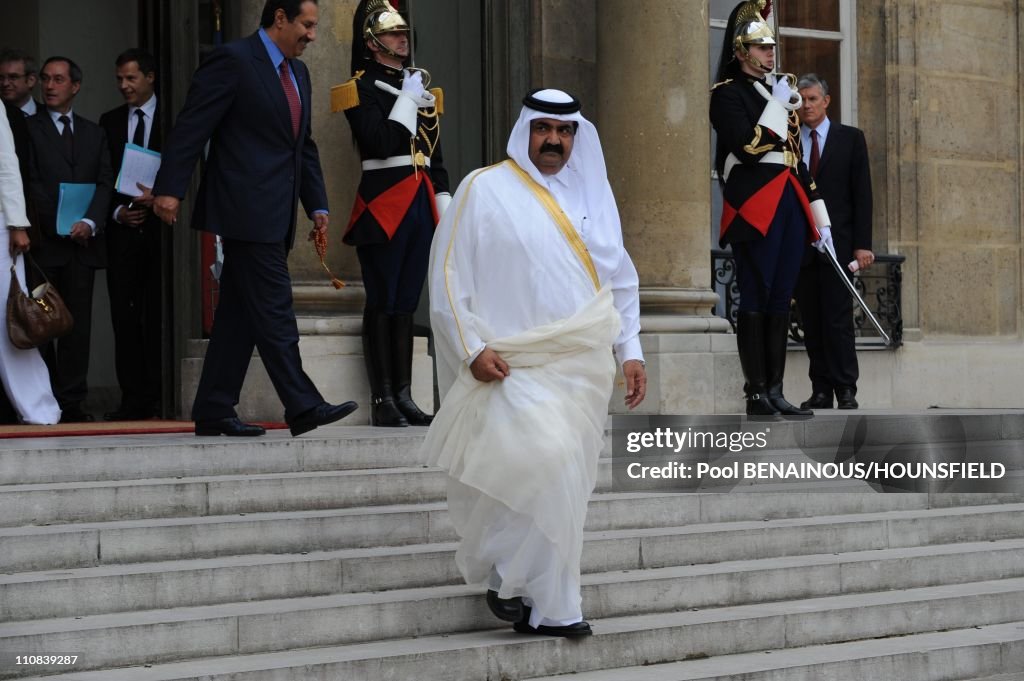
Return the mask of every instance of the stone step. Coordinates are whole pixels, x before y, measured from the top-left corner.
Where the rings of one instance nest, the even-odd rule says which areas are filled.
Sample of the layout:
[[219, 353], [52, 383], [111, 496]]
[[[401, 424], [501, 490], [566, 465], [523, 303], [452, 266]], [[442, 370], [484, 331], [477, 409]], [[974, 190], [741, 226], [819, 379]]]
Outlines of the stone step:
[[[366, 426], [328, 426], [296, 439], [285, 430], [270, 430], [266, 436], [256, 439], [213, 437], [198, 438], [190, 434], [176, 434], [16, 439], [0, 440], [0, 485], [279, 473], [415, 466], [419, 461], [419, 450], [427, 428], [385, 429]], [[926, 442], [949, 442], [1024, 441], [1024, 412], [988, 412], [976, 410], [960, 413], [942, 413], [824, 415], [805, 421], [778, 421], [770, 423], [772, 448], [834, 448], [866, 418], [871, 428], [860, 428], [857, 443], [864, 446]], [[612, 418], [608, 422], [606, 454], [610, 453]]]
[[622, 668], [605, 669], [568, 675], [536, 677], [527, 681], [842, 681], [865, 680], [892, 681], [1022, 681], [1024, 673], [1024, 622], [1010, 623], [891, 638], [718, 656], [706, 659]]
[[[193, 518], [157, 519], [43, 527], [0, 528], [0, 571], [9, 573], [250, 554], [287, 553], [448, 542], [456, 539], [444, 503], [416, 505]], [[677, 516], [672, 501], [688, 499], [687, 495], [664, 496], [611, 493], [593, 497], [587, 519], [587, 539], [618, 555], [641, 556], [646, 567], [819, 553], [893, 548], [1024, 537], [1024, 504], [904, 510], [825, 516], [716, 522], [678, 523], [688, 513], [683, 502]], [[744, 495], [744, 499], [756, 500], [776, 495]], [[651, 505], [669, 510], [661, 514], [649, 512]], [[698, 504], [708, 497], [692, 497]], [[851, 498], [878, 498], [850, 494]], [[653, 523], [664, 523], [664, 527], [648, 527]]]
[[236, 476], [187, 477], [174, 480], [161, 478], [110, 482], [81, 482], [0, 486], [0, 523], [4, 526], [39, 525], [153, 518], [161, 518], [330, 509], [375, 505], [393, 505], [440, 501], [445, 499], [446, 476], [440, 469], [398, 467], [386, 469], [259, 474]]
[[[121, 520], [296, 511], [407, 504], [442, 501], [446, 492], [446, 474], [438, 468], [396, 466], [391, 468], [167, 478], [137, 479], [118, 481], [84, 481], [0, 486], [0, 527]], [[827, 497], [843, 495], [843, 485], [837, 483], [832, 492], [824, 491], [821, 484], [809, 482], [759, 483], [752, 486], [735, 488], [737, 492], [800, 494], [821, 494]], [[598, 464], [597, 491], [674, 492], [652, 480], [629, 488], [614, 484], [612, 478], [612, 459], [604, 458]], [[852, 480], [845, 489], [850, 495], [862, 493], [874, 498], [880, 498], [863, 483]], [[804, 454], [796, 450], [785, 450], [771, 455], [774, 460], [804, 459]], [[987, 495], [1002, 500], [1024, 501], [1024, 491], [1015, 495]], [[686, 496], [716, 492], [714, 487], [702, 492], [684, 492]]]
[[196, 437], [189, 434], [134, 435], [130, 436], [17, 439], [0, 441], [0, 485], [123, 480], [204, 476], [305, 472], [414, 466], [418, 464], [420, 447], [427, 431], [425, 427], [386, 429], [363, 426], [332, 426], [318, 429], [303, 437], [292, 438], [287, 430], [273, 430], [259, 438]]
[[[265, 643], [282, 646], [316, 638], [317, 627], [276, 625], [273, 616], [249, 630], [232, 616], [213, 621], [201, 631], [158, 621], [126, 628], [121, 633], [92, 639], [84, 628], [54, 633], [45, 640], [50, 652], [80, 645], [85, 652], [77, 668], [119, 664], [148, 665], [63, 675], [68, 681], [162, 681], [193, 679], [208, 681], [272, 681], [323, 679], [444, 679], [448, 681], [478, 681], [483, 678], [523, 678], [679, 661], [708, 656], [813, 646], [1017, 622], [1024, 605], [1024, 578], [895, 591], [845, 595], [680, 612], [670, 612], [593, 620], [595, 637], [576, 642], [515, 634], [508, 628], [266, 653], [251, 652]], [[28, 638], [5, 640], [5, 648], [31, 653]], [[434, 612], [441, 630], [451, 613]], [[1, 677], [14, 678], [20, 670], [5, 670]], [[42, 644], [42, 632], [30, 641]], [[189, 658], [188, 662], [170, 662], [174, 659]], [[358, 621], [346, 625], [359, 628]]]
[[[418, 602], [406, 610], [474, 612], [478, 609], [479, 589], [461, 586], [453, 592], [444, 589], [463, 583], [454, 565], [454, 545], [447, 545], [443, 551], [421, 546], [402, 554], [393, 549], [394, 568], [379, 551], [365, 557], [342, 551], [292, 558], [260, 556], [141, 565], [134, 568], [96, 568], [56, 574], [34, 573], [0, 576], [0, 621], [13, 622], [176, 608], [205, 608], [209, 618], [230, 615], [233, 608], [254, 609], [252, 602], [264, 601], [263, 610], [276, 607], [268, 602], [278, 598], [298, 611], [366, 605], [365, 599], [338, 596], [396, 589], [388, 592]], [[677, 609], [744, 604], [770, 593], [774, 599], [790, 599], [1009, 578], [1024, 577], [1024, 541], [1017, 540], [773, 558], [649, 569], [623, 568], [623, 563], [602, 564], [603, 555], [587, 551], [583, 561], [585, 611], [596, 618]], [[474, 619], [465, 627], [450, 621], [449, 629], [487, 628], [489, 621]], [[379, 608], [370, 614], [359, 612], [359, 620], [386, 620], [390, 617]], [[617, 582], [636, 585], [623, 592]], [[420, 573], [412, 573], [407, 566], [419, 565]], [[470, 600], [464, 608], [451, 601]], [[437, 589], [436, 593], [419, 593], [424, 588]]]

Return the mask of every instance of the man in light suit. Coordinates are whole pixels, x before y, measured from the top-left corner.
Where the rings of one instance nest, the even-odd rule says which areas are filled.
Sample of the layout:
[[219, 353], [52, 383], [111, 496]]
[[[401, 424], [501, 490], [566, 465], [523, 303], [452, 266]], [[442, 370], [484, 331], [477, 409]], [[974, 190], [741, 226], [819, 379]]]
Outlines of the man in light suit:
[[[107, 280], [115, 345], [115, 366], [122, 397], [118, 409], [103, 416], [109, 421], [147, 419], [159, 413], [161, 390], [161, 247], [162, 227], [160, 221], [152, 212], [151, 188], [135, 188], [129, 195], [115, 192], [107, 222], [106, 237], [108, 257]], [[142, 49], [129, 49], [116, 58], [116, 84], [126, 103], [101, 115], [100, 125], [106, 133], [114, 176], [119, 174], [126, 144], [131, 143], [159, 152], [161, 148], [161, 123], [155, 91], [156, 61], [152, 55]]]
[[[832, 235], [838, 261], [845, 266], [855, 260], [859, 269], [865, 269], [875, 261], [872, 251], [872, 198], [870, 174], [865, 137], [860, 129], [830, 121], [826, 113], [830, 100], [827, 83], [815, 74], [806, 74], [797, 81], [803, 103], [800, 113], [804, 159], [832, 218]], [[812, 409], [832, 408], [834, 393], [839, 409], [858, 409], [856, 397], [859, 370], [855, 348], [851, 296], [826, 258], [812, 249], [807, 249], [795, 294], [803, 323], [813, 395], [800, 406]]]
[[197, 435], [255, 436], [264, 434], [261, 427], [239, 421], [235, 410], [254, 345], [285, 408], [285, 418], [294, 436], [339, 420], [358, 408], [354, 402], [328, 405], [302, 368], [287, 256], [295, 238], [298, 201], [314, 221], [314, 231], [325, 232], [328, 225], [327, 200], [317, 148], [310, 133], [312, 97], [308, 68], [297, 58], [316, 37], [319, 13], [316, 0], [266, 0], [259, 29], [255, 34], [216, 49], [196, 71], [184, 106], [167, 141], [154, 189], [154, 212], [166, 222], [173, 223], [202, 149], [210, 141], [209, 155], [192, 219], [192, 227], [221, 235], [224, 253], [219, 302], [192, 414]]
[[[43, 354], [50, 370], [54, 393], [62, 410], [61, 422], [91, 422], [94, 417], [81, 409], [87, 394], [87, 379], [90, 345], [92, 300], [95, 270], [106, 266], [106, 254], [102, 236], [112, 188], [112, 175], [106, 138], [102, 128], [72, 111], [72, 102], [81, 88], [82, 72], [75, 62], [65, 57], [54, 56], [45, 61], [40, 76], [46, 108], [27, 119], [32, 149], [30, 160], [30, 198], [38, 217], [41, 239], [32, 249], [37, 261], [64, 299], [74, 320], [73, 331], [45, 347]], [[72, 225], [70, 236], [57, 235], [57, 222], [60, 183], [95, 184], [96, 190], [85, 216]]]

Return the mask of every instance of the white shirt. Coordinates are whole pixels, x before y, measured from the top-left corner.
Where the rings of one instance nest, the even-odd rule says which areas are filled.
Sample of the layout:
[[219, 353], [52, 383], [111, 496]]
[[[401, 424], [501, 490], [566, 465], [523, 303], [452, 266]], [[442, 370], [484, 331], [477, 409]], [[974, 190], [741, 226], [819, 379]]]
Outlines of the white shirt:
[[[150, 137], [152, 130], [157, 104], [157, 97], [153, 95], [140, 107], [130, 106], [128, 114], [128, 122], [127, 141], [130, 143], [134, 138], [138, 122], [137, 111], [141, 110], [144, 115], [144, 146], [150, 149]], [[112, 159], [112, 161], [117, 161], [117, 159]]]
[[30, 97], [26, 103], [20, 108], [23, 113], [27, 116], [31, 116], [37, 114], [37, 105], [35, 100]]

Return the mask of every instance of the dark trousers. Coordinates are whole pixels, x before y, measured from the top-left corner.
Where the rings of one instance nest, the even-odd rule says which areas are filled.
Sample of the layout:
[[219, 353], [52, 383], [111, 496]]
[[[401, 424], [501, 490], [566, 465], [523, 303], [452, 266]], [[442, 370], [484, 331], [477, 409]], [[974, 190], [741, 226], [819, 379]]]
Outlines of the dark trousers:
[[735, 259], [737, 280], [740, 296], [739, 311], [788, 315], [793, 292], [797, 281], [808, 233], [807, 220], [795, 191], [791, 185], [787, 184], [768, 232], [763, 239], [734, 243], [732, 247]]
[[323, 402], [322, 396], [303, 370], [298, 346], [299, 336], [293, 305], [291, 280], [287, 264], [287, 251], [283, 242], [270, 244], [223, 239], [224, 263], [220, 281], [220, 294], [213, 327], [192, 412], [193, 421], [233, 418], [252, 353], [256, 348], [279, 397], [285, 408], [285, 420], [290, 422], [297, 416]]
[[[72, 257], [67, 264], [56, 266], [41, 266], [47, 277], [60, 294], [73, 318], [74, 324], [70, 333], [47, 344], [40, 349], [49, 371], [52, 389], [61, 409], [76, 408], [86, 399], [88, 391], [87, 378], [90, 353], [91, 323], [95, 270]], [[34, 268], [26, 267], [26, 274], [32, 287], [42, 282]]]
[[111, 221], [106, 228], [108, 258], [107, 279], [115, 344], [115, 365], [118, 382], [121, 389], [121, 408], [159, 411], [161, 392], [161, 326], [161, 282], [160, 225], [144, 224], [141, 229], [122, 225]]
[[416, 310], [427, 272], [430, 248], [434, 230], [434, 224], [427, 185], [423, 184], [391, 240], [384, 244], [357, 246], [357, 254], [361, 267], [366, 296], [366, 310], [389, 314], [411, 314]]
[[809, 375], [815, 393], [821, 392], [831, 395], [835, 389], [846, 388], [856, 391], [856, 383], [859, 376], [859, 368], [855, 349], [852, 298], [833, 268], [824, 258], [815, 252], [812, 260], [801, 269], [796, 292], [796, 297], [804, 329], [805, 345], [809, 360]]

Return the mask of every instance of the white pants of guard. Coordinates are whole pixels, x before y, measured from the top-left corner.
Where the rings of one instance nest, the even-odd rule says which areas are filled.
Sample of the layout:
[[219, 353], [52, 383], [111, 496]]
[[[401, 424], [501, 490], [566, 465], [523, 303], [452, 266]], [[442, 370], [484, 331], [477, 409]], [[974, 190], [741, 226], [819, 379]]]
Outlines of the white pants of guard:
[[[0, 335], [0, 381], [21, 421], [27, 424], [54, 424], [60, 421], [61, 411], [52, 392], [48, 371], [38, 349], [19, 350], [11, 343], [6, 326], [6, 307], [10, 285], [9, 273], [12, 260], [10, 255], [8, 230], [0, 217], [0, 258], [0, 308], [4, 315], [3, 331]], [[17, 260], [16, 272], [21, 286], [26, 291], [24, 259], [22, 255]]]

